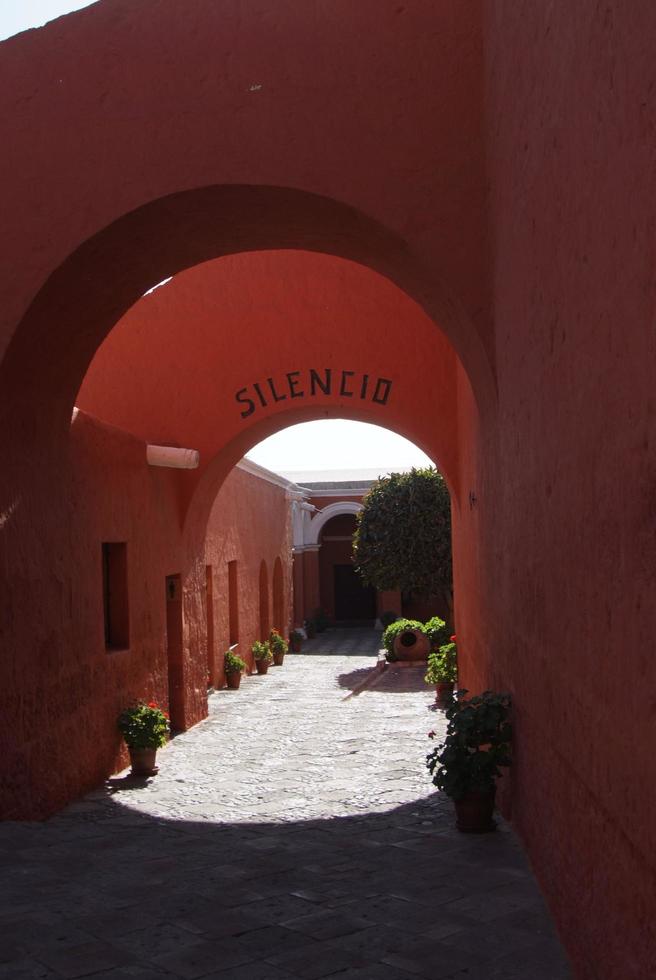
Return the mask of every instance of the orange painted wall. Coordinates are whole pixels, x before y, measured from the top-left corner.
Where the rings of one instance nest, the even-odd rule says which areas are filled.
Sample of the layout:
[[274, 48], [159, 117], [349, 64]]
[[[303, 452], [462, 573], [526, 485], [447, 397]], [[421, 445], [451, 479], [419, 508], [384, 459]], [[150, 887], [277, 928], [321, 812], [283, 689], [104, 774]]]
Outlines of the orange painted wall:
[[[47, 608], [33, 600], [40, 592], [36, 578], [33, 592], [26, 599], [25, 614], [49, 622], [49, 637], [23, 665], [22, 676], [4, 687], [0, 724], [4, 757], [13, 778], [3, 781], [1, 800], [3, 818], [40, 817], [101, 782], [104, 777], [126, 764], [127, 756], [115, 726], [118, 713], [127, 704], [141, 697], [168, 706], [168, 681], [165, 578], [180, 571], [184, 558], [177, 514], [180, 472], [147, 466], [143, 441], [79, 412], [72, 421], [67, 496], [76, 531], [72, 544], [75, 572], [69, 582], [60, 575], [55, 556], [45, 553], [36, 572], [57, 589], [56, 605]], [[214, 682], [221, 684], [220, 654], [227, 646], [226, 561], [236, 557], [240, 567], [240, 626], [244, 645], [249, 646], [257, 631], [257, 575], [260, 558], [282, 557], [287, 582], [291, 576], [289, 510], [283, 490], [237, 469], [227, 479], [210, 515], [205, 561], [215, 567], [215, 648], [218, 656]], [[102, 542], [127, 542], [130, 635], [128, 650], [106, 651], [103, 627]], [[30, 729], [30, 711], [38, 712], [41, 721], [35, 732]], [[202, 634], [196, 650], [204, 649], [204, 617], [195, 624]], [[17, 610], [4, 610], [3, 626], [6, 630]], [[190, 653], [185, 650], [189, 670]]]
[[286, 617], [282, 632], [288, 638], [291, 619], [292, 586], [291, 571], [291, 510], [283, 489], [236, 468], [226, 480], [217, 497], [208, 522], [205, 561], [214, 567], [215, 669], [212, 680], [214, 686], [221, 687], [225, 678], [221, 656], [229, 646], [227, 562], [238, 561], [239, 591], [239, 644], [236, 651], [253, 670], [254, 664], [250, 649], [253, 642], [259, 638], [259, 579], [261, 561], [266, 561], [268, 573], [268, 593], [269, 621], [273, 624], [273, 571], [276, 557], [282, 560]]
[[[97, 616], [77, 589], [79, 569], [90, 567], [85, 536], [99, 533], [86, 495], [71, 509], [78, 437], [69, 425], [75, 396], [100, 342], [147, 289], [171, 274], [228, 253], [278, 249], [325, 252], [366, 265], [405, 291], [429, 318], [433, 334], [412, 317], [378, 321], [388, 349], [342, 306], [343, 318], [309, 333], [281, 307], [279, 325], [295, 330], [306, 359], [329, 356], [336, 322], [343, 345], [362, 337], [362, 362], [387, 368], [396, 351], [407, 386], [403, 410], [388, 422], [433, 451], [439, 442], [451, 459], [435, 455], [459, 493], [454, 515], [457, 627], [467, 685], [508, 687], [516, 700], [517, 755], [513, 778], [513, 812], [582, 980], [641, 980], [653, 970], [656, 784], [653, 749], [654, 517], [654, 59], [656, 8], [652, 2], [543, 4], [417, 0], [337, 0], [317, 7], [298, 0], [242, 3], [112, 0], [1, 44], [0, 112], [5, 128], [0, 180], [4, 195], [0, 319], [0, 559], [2, 732], [5, 813], [42, 815], [77, 793], [94, 771], [88, 760], [77, 774], [67, 748], [77, 728], [95, 733], [92, 708], [71, 706], [60, 680], [96, 643]], [[145, 344], [139, 385], [154, 381], [153, 350], [167, 380], [154, 405], [141, 436], [186, 443], [193, 391], [205, 391], [201, 410], [227, 419], [236, 367], [262, 355], [257, 376], [268, 376], [269, 352], [251, 340], [279, 336], [249, 331], [242, 349], [217, 328], [221, 293], [200, 318], [178, 317], [172, 344]], [[188, 514], [178, 567], [185, 576], [189, 649], [201, 648], [202, 534], [215, 490], [249, 442], [300, 416], [279, 405], [260, 426], [222, 428], [201, 447], [208, 456], [225, 447], [214, 469], [166, 485], [159, 507], [171, 526]], [[279, 282], [261, 272], [242, 281], [263, 325], [306, 279], [300, 267]], [[192, 375], [174, 369], [197, 322], [212, 330], [220, 356]], [[465, 368], [455, 389], [421, 377], [440, 341], [440, 328]], [[187, 665], [190, 718], [202, 717], [205, 668], [199, 658]], [[77, 480], [103, 499], [90, 474], [105, 471], [91, 451]], [[128, 520], [120, 493], [106, 507]], [[344, 412], [344, 404], [326, 402], [319, 412]], [[456, 361], [438, 360], [453, 379]], [[148, 491], [134, 476], [135, 500]], [[288, 371], [290, 350], [274, 364]], [[133, 395], [124, 385], [113, 405]]]
[[459, 648], [466, 661], [466, 686], [508, 688], [514, 696], [516, 737], [511, 786], [512, 817], [524, 840], [580, 979], [638, 980], [653, 973], [656, 944], [656, 761], [653, 736], [656, 713], [654, 506], [656, 428], [653, 258], [655, 254], [656, 148], [654, 116], [656, 8], [653, 4], [488, 5], [488, 74], [491, 213], [494, 235], [499, 394], [498, 417], [480, 420], [461, 392], [462, 506], [457, 519], [456, 601]]

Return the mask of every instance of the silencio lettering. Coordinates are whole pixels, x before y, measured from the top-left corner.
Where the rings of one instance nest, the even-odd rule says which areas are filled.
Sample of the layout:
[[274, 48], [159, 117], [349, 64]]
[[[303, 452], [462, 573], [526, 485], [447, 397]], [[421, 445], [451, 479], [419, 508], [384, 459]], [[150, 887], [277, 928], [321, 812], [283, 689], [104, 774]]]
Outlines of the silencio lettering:
[[310, 398], [323, 395], [366, 400], [379, 405], [386, 405], [389, 399], [392, 387], [392, 381], [386, 378], [373, 376], [351, 370], [339, 370], [331, 368], [316, 369], [312, 368], [303, 371], [297, 370], [286, 372], [283, 376], [269, 377], [241, 388], [235, 393], [235, 399], [240, 407], [241, 418], [247, 418], [258, 410], [283, 401], [303, 398]]

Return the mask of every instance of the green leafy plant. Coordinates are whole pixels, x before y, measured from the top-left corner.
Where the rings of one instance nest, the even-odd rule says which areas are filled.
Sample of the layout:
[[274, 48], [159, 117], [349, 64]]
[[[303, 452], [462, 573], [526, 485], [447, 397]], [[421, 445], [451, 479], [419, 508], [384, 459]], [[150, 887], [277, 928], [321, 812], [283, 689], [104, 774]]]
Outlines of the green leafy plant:
[[316, 624], [313, 618], [305, 620], [304, 626], [306, 633], [308, 639], [313, 639], [316, 635]]
[[136, 749], [156, 749], [162, 746], [167, 742], [170, 731], [170, 726], [168, 715], [154, 702], [147, 703], [140, 701], [121, 712], [117, 722], [118, 727], [128, 747]]
[[[431, 774], [434, 785], [454, 800], [458, 800], [471, 791], [486, 793], [494, 788], [496, 779], [501, 773], [501, 769], [511, 765], [511, 750], [512, 728], [510, 717], [511, 699], [509, 694], [487, 691], [468, 699], [466, 689], [461, 689], [446, 710], [448, 723], [445, 741], [436, 747], [427, 755], [426, 764]], [[436, 733], [430, 732], [429, 737], [434, 738]]]
[[246, 669], [246, 665], [245, 661], [230, 650], [227, 650], [224, 655], [224, 667], [226, 674], [236, 673], [240, 673]]
[[385, 629], [401, 617], [395, 612], [391, 611], [386, 611], [380, 614], [380, 621]]
[[432, 650], [438, 650], [440, 646], [448, 643], [450, 639], [455, 639], [449, 636], [449, 628], [444, 620], [443, 621], [438, 615], [434, 616], [425, 623], [423, 628], [430, 641]]
[[423, 624], [419, 621], [407, 619], [397, 619], [386, 628], [382, 635], [382, 641], [386, 651], [386, 659], [391, 662], [397, 659], [393, 649], [394, 641], [398, 634], [407, 630], [418, 629], [423, 631]]
[[316, 631], [320, 633], [327, 629], [330, 624], [330, 620], [326, 612], [321, 608], [316, 608], [312, 614], [312, 619], [314, 622]]
[[266, 663], [273, 663], [273, 657], [268, 641], [255, 641], [252, 646], [251, 649], [254, 656], [255, 660], [262, 660]]
[[272, 654], [286, 654], [288, 651], [288, 645], [278, 630], [274, 628], [270, 632], [268, 643]]
[[427, 672], [424, 679], [427, 684], [452, 683], [457, 680], [457, 651], [455, 642], [450, 642], [439, 647], [439, 649], [431, 651], [428, 658]]
[[354, 563], [364, 582], [380, 590], [398, 589], [423, 595], [443, 593], [450, 597], [452, 588], [451, 533], [451, 517], [450, 498], [445, 481], [435, 468], [425, 468], [402, 474], [392, 474], [376, 482], [363, 500], [363, 509], [358, 513], [353, 545]]

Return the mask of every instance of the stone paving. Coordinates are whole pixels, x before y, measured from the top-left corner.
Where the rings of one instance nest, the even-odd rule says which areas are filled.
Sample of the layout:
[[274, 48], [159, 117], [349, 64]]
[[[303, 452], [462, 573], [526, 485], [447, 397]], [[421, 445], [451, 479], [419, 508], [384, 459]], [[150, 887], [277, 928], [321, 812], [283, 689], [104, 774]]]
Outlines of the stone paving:
[[[336, 977], [340, 980], [565, 980], [570, 973], [519, 845], [502, 820], [496, 833], [472, 837], [453, 830], [452, 804], [433, 791], [424, 766], [428, 729], [444, 726], [418, 669], [388, 669], [371, 689], [358, 687], [373, 660], [335, 651], [289, 656], [266, 676], [245, 678], [239, 691], [221, 691], [210, 697], [210, 717], [159, 752], [160, 774], [152, 780], [136, 780], [123, 773], [45, 824], [0, 824], [0, 978], [99, 978], [257, 980]], [[355, 642], [353, 636], [331, 631], [321, 643]]]

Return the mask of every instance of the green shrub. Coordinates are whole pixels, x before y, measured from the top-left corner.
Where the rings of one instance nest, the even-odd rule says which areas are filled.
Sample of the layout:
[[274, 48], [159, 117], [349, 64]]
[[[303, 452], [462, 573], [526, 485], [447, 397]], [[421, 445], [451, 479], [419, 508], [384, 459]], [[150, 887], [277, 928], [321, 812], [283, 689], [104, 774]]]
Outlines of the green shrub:
[[434, 616], [424, 624], [424, 630], [430, 641], [432, 650], [438, 650], [440, 646], [448, 643], [450, 639], [449, 628], [445, 622], [438, 616]]
[[227, 650], [224, 655], [224, 667], [226, 674], [239, 673], [246, 669], [246, 665], [245, 661], [230, 650]]
[[457, 696], [446, 710], [448, 723], [445, 741], [427, 755], [426, 764], [431, 774], [434, 785], [456, 801], [471, 791], [486, 793], [494, 788], [496, 779], [501, 773], [501, 769], [511, 764], [511, 749], [512, 727], [509, 719], [511, 704], [510, 694], [486, 691], [467, 700], [467, 690], [457, 691]]
[[268, 642], [264, 641], [255, 641], [252, 646], [251, 649], [254, 656], [255, 660], [263, 660], [264, 662], [271, 663], [273, 662], [273, 658], [270, 647]]
[[457, 681], [457, 652], [455, 643], [447, 643], [434, 650], [429, 654], [427, 672], [424, 679], [427, 684], [449, 683]]
[[322, 608], [318, 608], [313, 611], [312, 616], [315, 626], [316, 632], [321, 633], [330, 626], [330, 620], [326, 612]]
[[353, 556], [356, 569], [365, 583], [381, 590], [396, 589], [421, 595], [450, 594], [452, 590], [451, 530], [451, 509], [449, 493], [444, 479], [433, 467], [402, 474], [395, 473], [377, 480], [363, 499], [363, 509], [359, 512], [353, 542]]
[[166, 743], [170, 730], [168, 715], [154, 702], [146, 703], [141, 701], [123, 711], [118, 718], [117, 725], [128, 747], [138, 749], [157, 749]]
[[288, 645], [277, 629], [273, 628], [270, 632], [269, 641], [269, 646], [272, 653], [285, 654], [288, 652]]

